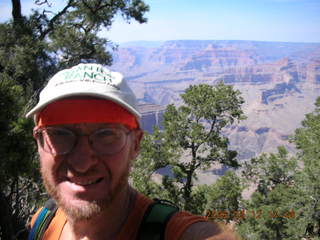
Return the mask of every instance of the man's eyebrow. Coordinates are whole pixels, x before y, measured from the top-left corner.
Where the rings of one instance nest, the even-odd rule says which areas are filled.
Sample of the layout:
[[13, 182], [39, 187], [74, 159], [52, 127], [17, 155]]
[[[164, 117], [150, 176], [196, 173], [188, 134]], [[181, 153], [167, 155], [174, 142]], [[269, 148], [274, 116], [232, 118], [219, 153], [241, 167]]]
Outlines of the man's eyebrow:
[[[104, 128], [116, 128], [127, 129], [124, 125], [115, 123], [98, 123], [100, 124], [95, 123], [95, 128], [94, 126], [93, 130], [98, 130]], [[84, 123], [78, 124], [80, 123], [75, 123], [73, 124], [59, 125], [59, 127], [64, 128], [71, 130], [81, 130], [82, 126], [87, 127], [89, 127], [91, 123]]]

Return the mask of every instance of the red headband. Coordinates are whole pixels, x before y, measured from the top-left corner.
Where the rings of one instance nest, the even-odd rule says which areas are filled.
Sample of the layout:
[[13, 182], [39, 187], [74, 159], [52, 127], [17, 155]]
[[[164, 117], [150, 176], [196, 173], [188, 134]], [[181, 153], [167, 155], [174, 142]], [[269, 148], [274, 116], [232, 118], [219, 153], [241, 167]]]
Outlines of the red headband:
[[135, 116], [131, 113], [121, 106], [111, 101], [103, 99], [63, 99], [54, 102], [50, 104], [41, 111], [38, 117], [37, 125], [40, 127], [43, 126], [64, 124], [87, 123], [118, 123], [123, 124], [129, 128], [132, 129], [138, 128], [138, 124]]

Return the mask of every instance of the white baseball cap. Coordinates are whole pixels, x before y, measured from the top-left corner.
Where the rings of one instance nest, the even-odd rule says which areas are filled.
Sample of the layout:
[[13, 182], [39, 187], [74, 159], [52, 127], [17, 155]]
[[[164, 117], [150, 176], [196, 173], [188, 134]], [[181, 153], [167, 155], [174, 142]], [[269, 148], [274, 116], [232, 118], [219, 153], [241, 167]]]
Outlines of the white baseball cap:
[[35, 115], [38, 113], [49, 104], [60, 99], [76, 96], [90, 96], [110, 100], [120, 105], [133, 114], [139, 122], [141, 116], [137, 109], [137, 101], [134, 94], [123, 77], [120, 73], [111, 71], [99, 64], [80, 64], [71, 68], [60, 71], [51, 78], [45, 88], [41, 91], [38, 104], [26, 114], [26, 117], [30, 117]]

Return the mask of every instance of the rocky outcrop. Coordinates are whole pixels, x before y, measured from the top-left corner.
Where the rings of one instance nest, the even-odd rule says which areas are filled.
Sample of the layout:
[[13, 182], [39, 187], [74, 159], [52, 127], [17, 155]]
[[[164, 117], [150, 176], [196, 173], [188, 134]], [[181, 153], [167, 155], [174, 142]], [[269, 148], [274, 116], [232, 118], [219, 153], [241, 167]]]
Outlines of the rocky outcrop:
[[138, 109], [142, 116], [141, 117], [141, 128], [150, 133], [154, 132], [153, 131], [153, 128], [154, 126], [158, 126], [161, 130], [162, 126], [161, 123], [163, 120], [163, 115], [165, 108], [165, 107], [159, 105], [147, 104], [142, 104], [138, 106]]
[[113, 69], [124, 74], [137, 96], [142, 114], [142, 125], [144, 129], [151, 132], [153, 125], [160, 125], [165, 106], [170, 103], [178, 105], [182, 103], [180, 96], [189, 85], [204, 83], [213, 85], [221, 81], [232, 85], [241, 92], [246, 102], [243, 109], [248, 118], [235, 127], [227, 128], [224, 134], [230, 138], [230, 147], [237, 150], [239, 159], [247, 159], [263, 152], [275, 151], [277, 146], [284, 145], [293, 150], [287, 139], [299, 125], [305, 114], [312, 111], [314, 101], [320, 94], [320, 44], [306, 43], [285, 43], [242, 41], [168, 41], [155, 44], [130, 44], [120, 48], [115, 55]]
[[301, 93], [301, 92], [293, 82], [293, 81], [288, 82], [290, 83], [283, 83], [275, 84], [277, 85], [273, 88], [262, 92], [262, 98], [261, 102], [264, 104], [267, 104], [276, 100], [277, 99], [283, 98], [286, 94]]

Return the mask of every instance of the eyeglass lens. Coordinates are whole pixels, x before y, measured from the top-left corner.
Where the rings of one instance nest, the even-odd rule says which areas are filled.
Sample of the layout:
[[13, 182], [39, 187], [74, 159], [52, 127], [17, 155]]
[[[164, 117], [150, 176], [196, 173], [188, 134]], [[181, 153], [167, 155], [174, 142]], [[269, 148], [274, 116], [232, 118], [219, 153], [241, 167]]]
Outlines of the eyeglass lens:
[[[77, 135], [70, 130], [61, 128], [49, 127], [41, 129], [39, 139], [42, 146], [45, 151], [50, 153], [54, 155], [62, 155], [70, 153], [73, 149], [77, 143], [78, 138], [83, 135]], [[126, 142], [126, 137], [127, 133], [123, 129], [115, 128], [106, 128], [104, 129], [100, 129], [94, 132], [88, 136], [88, 141], [94, 151], [99, 155], [109, 155], [114, 154], [122, 150]]]

